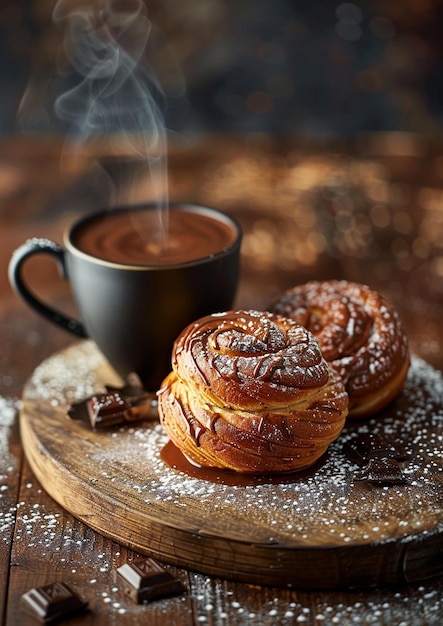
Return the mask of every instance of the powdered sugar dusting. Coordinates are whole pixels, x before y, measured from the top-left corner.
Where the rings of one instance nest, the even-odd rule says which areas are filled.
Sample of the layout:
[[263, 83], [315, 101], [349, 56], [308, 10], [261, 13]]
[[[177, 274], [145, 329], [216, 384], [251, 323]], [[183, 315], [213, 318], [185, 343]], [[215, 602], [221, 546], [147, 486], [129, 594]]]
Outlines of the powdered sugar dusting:
[[[408, 357], [408, 339], [397, 311], [383, 299], [381, 295], [367, 286], [346, 281], [331, 280], [322, 282], [312, 281], [292, 288], [281, 294], [271, 306], [270, 310], [292, 318], [313, 332], [318, 341], [325, 359], [333, 365], [344, 381], [351, 401], [351, 413], [353, 401], [359, 404], [363, 402], [361, 396], [382, 388], [401, 371]], [[369, 414], [365, 411], [358, 414]]]
[[[52, 406], [66, 407], [67, 404], [73, 403], [100, 391], [104, 391], [104, 386], [100, 378], [100, 368], [104, 363], [104, 358], [91, 340], [70, 347], [70, 359], [66, 358], [65, 352], [53, 355], [34, 370], [33, 375], [26, 388], [26, 400], [48, 401]], [[119, 380], [117, 374], [115, 379], [106, 382], [112, 384], [118, 384]]]
[[[159, 423], [145, 423], [100, 433], [102, 446], [95, 446], [89, 454], [97, 471], [90, 484], [100, 490], [102, 486], [133, 492], [143, 507], [154, 502], [162, 502], [166, 514], [174, 515], [194, 502], [204, 512], [201, 521], [205, 533], [220, 532], [218, 512], [222, 511], [229, 522], [226, 532], [233, 536], [246, 520], [254, 541], [295, 546], [326, 545], [347, 545], [357, 542], [376, 542], [402, 539], [425, 532], [439, 532], [443, 531], [443, 380], [439, 373], [423, 361], [414, 356], [404, 390], [399, 400], [382, 417], [360, 422], [349, 422], [339, 439], [331, 445], [323, 464], [314, 470], [275, 484], [232, 485], [210, 482], [173, 469], [162, 460], [161, 452], [168, 439]], [[343, 454], [343, 442], [357, 432], [372, 432], [383, 436], [403, 447], [409, 458], [401, 464], [408, 483], [401, 485], [379, 486], [353, 481], [353, 473], [356, 468]], [[63, 372], [62, 364], [56, 357], [47, 369], [58, 376], [58, 392], [63, 395], [63, 385], [67, 382], [70, 395], [79, 377], [73, 372]], [[41, 376], [41, 369], [30, 384], [31, 395], [48, 398], [54, 390], [53, 382], [47, 387], [47, 376]], [[86, 386], [82, 379], [81, 392], [100, 383], [92, 378]], [[86, 346], [86, 355], [91, 355], [91, 347]], [[212, 520], [217, 520], [216, 530], [212, 526]], [[426, 516], [426, 531], [422, 527]]]
[[[14, 455], [10, 452], [9, 443], [11, 435], [11, 431], [16, 417], [18, 406], [18, 401], [11, 399], [4, 398], [0, 396], [0, 457], [1, 461], [0, 466], [0, 505], [1, 505], [4, 494], [9, 490], [9, 483], [8, 478], [16, 470], [17, 461]], [[4, 511], [4, 507], [0, 507], [0, 530], [4, 524], [8, 525], [10, 517], [9, 512]]]
[[[441, 374], [419, 359], [414, 357], [404, 393], [410, 408], [396, 405], [383, 419], [353, 424], [332, 447], [328, 461], [314, 474], [287, 485], [238, 488], [212, 484], [166, 468], [159, 453], [167, 438], [158, 424], [137, 425], [101, 433], [102, 439], [114, 445], [96, 452], [97, 473], [91, 477], [91, 483], [99, 486], [102, 481], [128, 485], [142, 502], [157, 498], [178, 507], [186, 492], [212, 506], [206, 517], [226, 506], [232, 506], [237, 498], [248, 505], [247, 514], [264, 503], [268, 508], [265, 514], [277, 533], [295, 531], [298, 524], [306, 529], [307, 521], [291, 518], [289, 514], [302, 512], [309, 517], [309, 502], [321, 504], [321, 526], [332, 529], [330, 521], [348, 513], [354, 487], [348, 473], [354, 467], [342, 456], [341, 443], [357, 430], [378, 432], [405, 446], [406, 451], [414, 456], [402, 465], [408, 476], [408, 485], [385, 488], [368, 486], [359, 498], [365, 516], [372, 515], [372, 506], [387, 508], [397, 516], [399, 529], [413, 532], [396, 508], [400, 496], [408, 496], [410, 507], [433, 512], [436, 520], [435, 528], [441, 530], [442, 510], [441, 502], [443, 430], [443, 384]], [[441, 624], [443, 619], [442, 585], [439, 579], [420, 585], [409, 585], [395, 589], [356, 590], [339, 593], [262, 590], [233, 583], [189, 572], [189, 595], [159, 601], [151, 609], [168, 617], [169, 610], [178, 605], [184, 620], [193, 618], [195, 623], [243, 625], [257, 623], [267, 626], [292, 624], [325, 625], [366, 623], [399, 626]], [[55, 559], [62, 577], [87, 597], [94, 612], [118, 617], [122, 624], [133, 623], [134, 617], [143, 614], [147, 618], [150, 608], [134, 606], [112, 582], [110, 571], [133, 556], [117, 544], [104, 544], [102, 550], [95, 534], [40, 496], [31, 479], [22, 486], [24, 500], [10, 508], [0, 506], [0, 536], [5, 543], [13, 526], [21, 546], [41, 557]], [[56, 379], [48, 382], [61, 407], [66, 406], [65, 387], [77, 399], [103, 384], [96, 372], [87, 372], [88, 382], [79, 381], [74, 371], [68, 371], [64, 360], [57, 357], [49, 364]], [[0, 398], [1, 435], [7, 443], [18, 402]], [[34, 398], [51, 396], [46, 385], [48, 380], [44, 365], [28, 387]], [[74, 350], [79, 359], [89, 359], [100, 368], [103, 362], [87, 342]], [[336, 511], [328, 510], [326, 498], [327, 486], [335, 490], [338, 502]], [[378, 518], [372, 531], [379, 539], [384, 529], [381, 509], [377, 509]], [[155, 470], [155, 477], [142, 481], [139, 475], [151, 464]], [[314, 486], [322, 488], [323, 498], [312, 493]], [[72, 559], [72, 545], [78, 548], [78, 561]], [[370, 494], [377, 494], [378, 501], [369, 505]], [[286, 502], [281, 500], [284, 493], [292, 495]], [[131, 479], [139, 462], [142, 468]], [[286, 508], [278, 514], [279, 503]], [[8, 463], [11, 455], [2, 457]]]

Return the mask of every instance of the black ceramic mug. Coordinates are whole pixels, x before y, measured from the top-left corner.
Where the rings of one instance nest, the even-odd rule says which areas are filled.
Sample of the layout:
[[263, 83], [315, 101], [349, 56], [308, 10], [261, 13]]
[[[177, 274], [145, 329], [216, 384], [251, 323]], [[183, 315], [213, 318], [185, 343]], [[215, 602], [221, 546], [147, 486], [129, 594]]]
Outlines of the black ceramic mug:
[[[239, 274], [239, 257], [242, 234], [240, 226], [235, 219], [219, 211], [194, 205], [172, 204], [167, 212], [160, 212], [155, 205], [121, 207], [87, 216], [74, 223], [64, 234], [63, 247], [47, 239], [30, 239], [14, 252], [9, 265], [9, 278], [12, 286], [28, 305], [47, 319], [79, 337], [92, 339], [116, 371], [125, 379], [130, 372], [136, 372], [148, 390], [156, 390], [171, 368], [170, 360], [173, 342], [184, 327], [201, 316], [231, 308], [235, 297]], [[69, 280], [80, 317], [80, 322], [69, 317], [40, 300], [27, 285], [23, 276], [23, 265], [26, 259], [37, 254], [52, 255], [56, 260], [63, 276]]]

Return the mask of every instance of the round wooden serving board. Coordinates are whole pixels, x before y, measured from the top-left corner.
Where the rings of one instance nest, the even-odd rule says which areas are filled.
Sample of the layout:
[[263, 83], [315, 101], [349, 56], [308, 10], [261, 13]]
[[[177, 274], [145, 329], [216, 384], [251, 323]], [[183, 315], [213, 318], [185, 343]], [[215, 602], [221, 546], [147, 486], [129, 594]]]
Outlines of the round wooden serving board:
[[[117, 385], [121, 383], [92, 343], [86, 340], [50, 357], [36, 369], [24, 390], [21, 420], [23, 446], [32, 469], [46, 491], [67, 510], [94, 529], [124, 545], [161, 560], [208, 574], [254, 584], [330, 589], [419, 581], [443, 572], [443, 381], [439, 372], [415, 357], [402, 395], [382, 416], [363, 422], [350, 423], [315, 469], [274, 480], [225, 481], [215, 473], [212, 481], [173, 468], [163, 460], [162, 451], [168, 440], [157, 420], [94, 432], [87, 423], [67, 417], [68, 405], [103, 389], [103, 385]], [[343, 442], [353, 434], [372, 431], [403, 447], [409, 458], [400, 464], [407, 478], [406, 484], [384, 486], [354, 479], [358, 468], [343, 455]]]

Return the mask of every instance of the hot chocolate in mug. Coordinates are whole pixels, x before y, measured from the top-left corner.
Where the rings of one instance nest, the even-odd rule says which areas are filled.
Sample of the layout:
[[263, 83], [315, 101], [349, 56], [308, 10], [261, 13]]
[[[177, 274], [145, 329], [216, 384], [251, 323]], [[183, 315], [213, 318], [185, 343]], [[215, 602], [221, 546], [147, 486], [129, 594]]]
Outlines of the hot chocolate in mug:
[[[64, 234], [63, 246], [46, 239], [30, 239], [14, 252], [9, 265], [9, 278], [12, 286], [28, 305], [47, 319], [79, 337], [92, 339], [115, 370], [125, 379], [130, 372], [136, 372], [148, 390], [156, 390], [172, 367], [170, 361], [173, 342], [185, 326], [202, 316], [231, 308], [235, 298], [239, 275], [241, 228], [235, 219], [217, 210], [188, 204], [172, 204], [161, 217], [156, 205], [146, 204], [105, 210], [77, 220]], [[60, 267], [62, 275], [69, 280], [80, 318], [76, 320], [51, 307], [36, 296], [24, 280], [23, 265], [28, 258], [38, 254], [52, 255]], [[159, 221], [163, 222], [162, 229], [158, 229]]]

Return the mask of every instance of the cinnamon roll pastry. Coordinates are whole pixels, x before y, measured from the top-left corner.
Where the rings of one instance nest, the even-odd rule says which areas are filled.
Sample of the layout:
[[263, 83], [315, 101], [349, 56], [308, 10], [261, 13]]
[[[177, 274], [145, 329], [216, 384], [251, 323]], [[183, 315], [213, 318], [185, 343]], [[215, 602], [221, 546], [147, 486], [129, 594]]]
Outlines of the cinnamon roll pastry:
[[312, 333], [292, 320], [273, 314], [254, 311], [230, 311], [204, 317], [187, 327], [175, 341], [172, 356], [173, 370], [165, 380], [158, 394], [160, 421], [172, 441], [192, 463], [205, 467], [229, 469], [247, 473], [265, 473], [288, 472], [309, 466], [321, 457], [331, 442], [337, 438], [343, 427], [347, 413], [348, 399], [341, 379], [326, 362]]
[[324, 282], [312, 281], [288, 290], [279, 296], [269, 307], [270, 311], [291, 318], [311, 331], [318, 341], [324, 357], [339, 374], [343, 380], [349, 397], [349, 417], [366, 417], [378, 412], [394, 399], [401, 389], [407, 374], [410, 362], [407, 337], [397, 311], [378, 293], [367, 286], [352, 282], [331, 280]]

